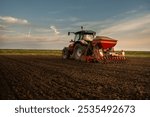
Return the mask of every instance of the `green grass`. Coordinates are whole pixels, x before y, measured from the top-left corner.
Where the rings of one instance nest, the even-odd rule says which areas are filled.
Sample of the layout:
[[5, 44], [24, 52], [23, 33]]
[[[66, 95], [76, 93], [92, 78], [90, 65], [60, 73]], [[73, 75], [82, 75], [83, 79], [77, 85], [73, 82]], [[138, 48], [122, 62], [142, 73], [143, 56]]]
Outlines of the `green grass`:
[[150, 57], [150, 51], [125, 51], [127, 57]]
[[0, 49], [0, 55], [51, 55], [60, 56], [61, 54], [61, 50], [39, 50], [25, 49]]
[[[60, 50], [39, 50], [25, 49], [0, 49], [0, 55], [48, 55], [61, 56], [62, 51]], [[150, 57], [150, 51], [125, 51], [127, 57]]]

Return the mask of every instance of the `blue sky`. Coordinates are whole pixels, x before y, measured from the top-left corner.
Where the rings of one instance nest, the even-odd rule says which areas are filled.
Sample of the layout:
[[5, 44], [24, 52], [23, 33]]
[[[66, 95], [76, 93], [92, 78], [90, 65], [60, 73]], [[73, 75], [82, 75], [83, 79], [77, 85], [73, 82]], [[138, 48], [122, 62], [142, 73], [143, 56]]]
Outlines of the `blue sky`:
[[117, 39], [118, 43], [115, 49], [136, 50], [150, 50], [150, 0], [0, 0], [0, 48], [38, 49], [61, 49], [68, 44], [69, 40], [74, 37], [72, 36], [68, 37], [67, 34], [68, 31], [76, 31], [80, 29], [80, 26], [84, 26], [86, 30], [87, 29], [93, 30], [97, 32], [97, 35], [103, 35], [111, 37]]

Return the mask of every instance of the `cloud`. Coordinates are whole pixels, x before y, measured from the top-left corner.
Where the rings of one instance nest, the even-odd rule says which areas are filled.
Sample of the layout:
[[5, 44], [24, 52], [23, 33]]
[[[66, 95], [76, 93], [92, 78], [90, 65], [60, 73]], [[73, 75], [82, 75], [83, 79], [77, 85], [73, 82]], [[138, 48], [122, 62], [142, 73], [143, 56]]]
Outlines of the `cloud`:
[[2, 25], [0, 25], [0, 30], [6, 30], [6, 26]]
[[44, 28], [37, 28], [34, 30], [38, 33], [50, 33], [50, 29], [46, 28], [48, 29]]
[[132, 19], [125, 21], [116, 22], [113, 26], [106, 28], [102, 30], [101, 29], [101, 34], [112, 34], [119, 33], [123, 32], [136, 30], [140, 29], [144, 29], [149, 23], [150, 26], [150, 22], [149, 18], [150, 20], [150, 16], [149, 14], [142, 17], [140, 17], [133, 19]]
[[60, 22], [66, 22], [64, 21], [69, 22], [75, 22], [81, 20], [79, 18], [75, 17], [68, 17], [70, 18], [66, 18], [62, 19], [64, 18], [56, 19], [55, 20], [55, 21]]
[[11, 29], [4, 25], [0, 25], [0, 34], [7, 33], [11, 33], [15, 31], [13, 30], [11, 30]]
[[80, 19], [76, 17], [70, 17], [69, 20], [73, 22], [78, 21]]
[[19, 19], [14, 17], [8, 16], [0, 16], [0, 20], [4, 21], [5, 23], [12, 24], [29, 24], [29, 22], [25, 19]]
[[136, 15], [138, 14], [132, 14], [132, 16], [128, 16], [128, 18], [124, 19], [122, 19], [112, 22], [106, 27], [102, 29], [98, 30], [99, 31], [97, 35], [103, 35], [110, 36], [117, 39], [118, 40], [118, 44], [116, 46], [117, 49], [121, 49], [136, 50], [150, 50], [149, 44], [150, 42], [150, 23], [150, 15], [148, 14], [142, 14]]
[[102, 35], [109, 36], [118, 40], [118, 44], [114, 47], [117, 49], [121, 49], [138, 50], [150, 50], [150, 45], [149, 47], [150, 41], [150, 19], [150, 14], [146, 12], [137, 12], [136, 10], [132, 10], [130, 11], [129, 11], [120, 15], [118, 15], [115, 17], [104, 20], [90, 21], [76, 22], [76, 23], [72, 25], [77, 27], [76, 28], [80, 26], [85, 26], [85, 29], [94, 30], [97, 32], [97, 35]]
[[149, 37], [145, 37], [144, 34], [142, 38], [138, 37], [136, 37], [136, 40], [134, 36], [133, 39], [129, 37], [127, 39], [125, 36], [121, 38], [119, 38], [119, 40], [116, 46], [114, 47], [118, 50], [122, 50], [122, 49], [126, 50], [130, 50], [143, 51], [150, 51], [150, 47], [149, 44], [150, 42]]
[[54, 32], [55, 34], [59, 34], [61, 32], [58, 32], [55, 26], [50, 26], [50, 27]]
[[65, 19], [59, 18], [61, 19], [56, 19], [57, 22], [63, 22], [67, 20]]
[[131, 14], [139, 12], [137, 11], [139, 10], [134, 10], [136, 9], [128, 11], [124, 14]]
[[[10, 43], [16, 44], [14, 43], [19, 43], [23, 45], [24, 43], [24, 42], [29, 44], [35, 42], [33, 43], [38, 43], [39, 46], [45, 43], [45, 44], [49, 44], [50, 46], [50, 44], [59, 45], [61, 42], [62, 47], [65, 46], [63, 45], [68, 43], [68, 41], [64, 41], [68, 38], [67, 37], [66, 35], [55, 35], [43, 34], [45, 35], [41, 34], [33, 34], [29, 36], [31, 37], [26, 37], [28, 36], [27, 34], [19, 33], [18, 34], [14, 33], [10, 33], [8, 34], [4, 34], [0, 35], [0, 42], [1, 42], [0, 45], [0, 49], [2, 44], [3, 43], [5, 46], [9, 47]], [[28, 45], [27, 46], [28, 48]]]

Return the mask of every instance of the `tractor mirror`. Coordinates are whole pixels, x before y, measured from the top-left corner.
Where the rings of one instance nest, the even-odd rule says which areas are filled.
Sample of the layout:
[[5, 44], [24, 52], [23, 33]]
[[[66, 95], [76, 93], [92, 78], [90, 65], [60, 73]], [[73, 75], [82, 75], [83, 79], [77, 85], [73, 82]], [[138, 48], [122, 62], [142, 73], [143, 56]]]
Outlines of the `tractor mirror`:
[[70, 32], [68, 32], [68, 37], [70, 34]]

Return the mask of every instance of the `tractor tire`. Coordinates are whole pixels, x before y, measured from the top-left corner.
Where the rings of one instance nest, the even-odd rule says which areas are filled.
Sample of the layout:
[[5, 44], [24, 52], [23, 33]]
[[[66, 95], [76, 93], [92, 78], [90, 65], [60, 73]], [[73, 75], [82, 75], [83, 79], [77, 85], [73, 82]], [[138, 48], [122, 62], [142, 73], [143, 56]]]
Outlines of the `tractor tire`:
[[62, 57], [63, 59], [67, 59], [71, 56], [70, 55], [69, 51], [67, 47], [65, 47], [62, 51]]
[[73, 55], [72, 53], [72, 58], [74, 58], [76, 60], [80, 60], [82, 55], [84, 54], [86, 47], [85, 46], [80, 44], [76, 44], [74, 48]]

